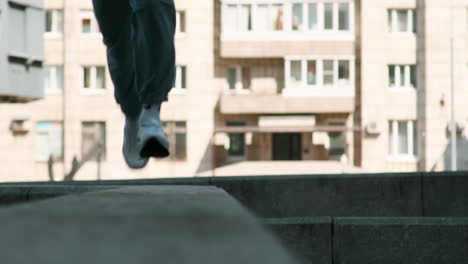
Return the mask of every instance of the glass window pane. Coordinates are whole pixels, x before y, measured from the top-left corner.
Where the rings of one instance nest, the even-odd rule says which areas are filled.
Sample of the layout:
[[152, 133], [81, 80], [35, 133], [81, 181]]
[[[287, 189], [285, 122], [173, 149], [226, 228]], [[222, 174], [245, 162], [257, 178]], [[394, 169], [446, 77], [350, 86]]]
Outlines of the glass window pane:
[[90, 33], [91, 31], [91, 19], [82, 19], [82, 33]]
[[106, 152], [105, 148], [106, 144], [105, 127], [105, 122], [82, 122], [82, 158], [89, 156], [91, 157], [91, 160], [98, 160], [99, 157], [101, 160], [105, 160]]
[[249, 31], [252, 29], [251, 26], [251, 5], [241, 5], [240, 9], [239, 18], [239, 31]]
[[340, 3], [339, 6], [339, 30], [349, 30], [350, 28], [350, 16], [349, 3]]
[[227, 32], [233, 32], [237, 31], [237, 5], [227, 5], [225, 11], [223, 21], [224, 31]]
[[418, 131], [417, 122], [413, 121], [412, 120], [413, 124], [413, 153], [416, 157], [418, 153]]
[[175, 159], [179, 160], [183, 160], [186, 159], [186, 151], [187, 147], [186, 146], [187, 140], [186, 133], [176, 133], [175, 136], [175, 151], [174, 155]]
[[413, 18], [412, 16], [413, 20], [413, 33], [416, 33], [417, 31], [417, 11], [415, 10], [411, 11], [413, 12]]
[[401, 65], [397, 68], [399, 68], [400, 76], [400, 87], [404, 87], [406, 86], [405, 81], [405, 71], [406, 71], [405, 69], [406, 67], [402, 65]]
[[395, 67], [396, 69], [395, 65], [390, 65], [388, 66], [389, 80], [389, 87], [394, 87], [396, 83], [395, 78], [396, 74], [395, 76]]
[[388, 124], [388, 154], [391, 155], [389, 156], [394, 155], [394, 150], [393, 148], [394, 144], [393, 139], [393, 135], [395, 132], [393, 130], [393, 121], [389, 121]]
[[185, 89], [187, 88], [186, 77], [186, 66], [180, 66], [181, 70], [181, 87], [179, 88]]
[[266, 31], [270, 28], [268, 24], [268, 5], [261, 4], [263, 5], [257, 5], [256, 16], [255, 21], [257, 30], [262, 31]]
[[91, 72], [90, 74], [91, 68], [89, 67], [83, 67], [83, 87], [86, 88], [91, 88]]
[[293, 86], [297, 86], [301, 85], [302, 79], [302, 62], [299, 60], [295, 60], [297, 61], [291, 61], [291, 70], [290, 77], [291, 85]]
[[96, 67], [96, 87], [94, 88], [103, 89], [105, 88], [105, 67], [101, 67], [103, 66], [99, 67]]
[[57, 29], [57, 33], [62, 33], [63, 31], [63, 11], [56, 11], [56, 15], [57, 19], [56, 20], [58, 21], [55, 21]]
[[341, 60], [339, 61], [338, 70], [338, 80], [340, 85], [350, 85], [350, 61], [345, 60]]
[[392, 15], [393, 10], [388, 10], [387, 14], [388, 22], [388, 31], [391, 32], [393, 31], [392, 20], [393, 22]]
[[315, 60], [313, 60], [307, 62], [307, 84], [310, 85], [316, 85], [317, 83], [317, 77], [316, 64], [317, 64]]
[[334, 29], [333, 28], [333, 4], [331, 3], [325, 3], [324, 6], [324, 25], [325, 29], [330, 30]]
[[55, 88], [59, 90], [63, 90], [64, 81], [64, 77], [63, 66], [56, 66], [56, 86]]
[[271, 21], [270, 22], [272, 26], [272, 30], [277, 31], [283, 30], [283, 5], [281, 4], [275, 4], [271, 6], [270, 11], [270, 17]]
[[410, 77], [411, 85], [413, 88], [417, 88], [417, 67], [415, 65], [411, 65], [410, 68]]
[[398, 31], [401, 32], [407, 32], [408, 30], [408, 11], [406, 10], [399, 10], [397, 11], [398, 25]]
[[333, 85], [334, 83], [334, 61], [332, 60], [324, 60], [323, 63], [323, 77], [324, 85]]
[[242, 67], [242, 85], [243, 89], [249, 89], [250, 87], [250, 83], [251, 79], [250, 74], [250, 68], [246, 67]]
[[292, 30], [297, 31], [299, 31], [303, 29], [303, 4], [301, 3], [294, 3], [292, 6]]
[[309, 3], [308, 6], [308, 26], [309, 30], [317, 30], [318, 28], [317, 9], [317, 4], [315, 3]]
[[51, 67], [45, 67], [44, 85], [44, 89], [52, 89], [51, 78]]
[[228, 68], [227, 71], [227, 79], [230, 91], [231, 90], [237, 89], [236, 88], [237, 77], [236, 72], [236, 68]]
[[46, 32], [52, 32], [52, 10], [48, 10], [47, 12], [46, 10]]
[[398, 154], [409, 154], [408, 151], [408, 125], [406, 121], [398, 121]]
[[229, 134], [229, 149], [228, 151], [229, 155], [234, 156], [243, 156], [245, 151], [245, 139], [244, 134], [238, 133], [234, 133], [236, 134]]

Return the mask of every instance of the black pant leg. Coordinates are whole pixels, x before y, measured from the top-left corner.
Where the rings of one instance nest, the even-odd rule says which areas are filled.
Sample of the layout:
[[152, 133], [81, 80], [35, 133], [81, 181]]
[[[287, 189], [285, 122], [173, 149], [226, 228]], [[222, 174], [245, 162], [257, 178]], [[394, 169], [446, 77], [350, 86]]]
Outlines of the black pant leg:
[[132, 13], [129, 0], [93, 0], [94, 10], [100, 29], [103, 35], [104, 43], [107, 48], [107, 55], [109, 70], [114, 86], [114, 93], [117, 103], [119, 103], [123, 112], [128, 115], [137, 116], [141, 110], [141, 105], [138, 96], [135, 79], [135, 70], [133, 53], [132, 30], [131, 24], [132, 18]]
[[134, 13], [132, 23], [134, 33], [133, 38], [135, 64], [138, 95], [142, 104], [159, 104], [167, 100], [168, 94], [173, 85], [175, 74], [175, 54], [174, 39], [176, 19], [176, 13], [173, 0], [129, 0]]

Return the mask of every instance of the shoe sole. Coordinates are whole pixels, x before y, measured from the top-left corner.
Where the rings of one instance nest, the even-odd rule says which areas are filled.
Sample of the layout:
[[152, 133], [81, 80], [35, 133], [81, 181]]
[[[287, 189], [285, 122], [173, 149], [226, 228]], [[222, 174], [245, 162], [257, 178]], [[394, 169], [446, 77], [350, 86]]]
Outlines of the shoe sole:
[[168, 148], [167, 147], [162, 145], [156, 137], [152, 137], [148, 139], [147, 139], [140, 153], [141, 157], [147, 157], [164, 158], [169, 156]]
[[129, 168], [134, 169], [140, 169], [144, 168], [147, 164], [149, 160], [149, 159], [145, 157], [141, 160], [143, 161], [137, 164], [136, 164], [127, 159], [124, 149], [122, 149], [123, 154], [125, 161]]

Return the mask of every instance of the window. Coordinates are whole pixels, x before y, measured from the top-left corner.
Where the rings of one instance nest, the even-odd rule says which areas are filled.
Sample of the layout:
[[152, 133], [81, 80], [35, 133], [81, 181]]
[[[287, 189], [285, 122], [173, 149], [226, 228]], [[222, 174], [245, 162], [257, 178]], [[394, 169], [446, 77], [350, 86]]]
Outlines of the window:
[[[245, 152], [245, 137], [244, 133], [230, 133], [229, 136], [229, 147], [228, 152], [229, 156], [244, 156]], [[241, 126], [245, 126], [245, 122], [229, 121], [231, 122], [227, 122], [227, 126], [230, 127]]]
[[250, 68], [246, 67], [236, 66], [232, 66], [227, 68], [226, 73], [227, 82], [229, 91], [239, 91], [246, 90], [250, 89]]
[[63, 81], [64, 83], [63, 74], [63, 66], [46, 66], [45, 69], [46, 74], [45, 75], [45, 83], [44, 88], [45, 86], [45, 91], [50, 92], [56, 92], [63, 91]]
[[[340, 160], [342, 155], [346, 154], [346, 136], [344, 132], [329, 132], [328, 134], [330, 142], [329, 147], [330, 145], [329, 154], [329, 158], [333, 160]], [[345, 122], [331, 122], [330, 121], [329, 126], [336, 127], [345, 127]]]
[[85, 160], [87, 159], [96, 161], [101, 160], [101, 161], [106, 159], [106, 127], [104, 122], [82, 122], [82, 159]]
[[333, 30], [333, 4], [331, 3], [325, 3], [324, 6], [324, 26], [325, 30]]
[[316, 85], [317, 83], [317, 61], [315, 60], [309, 60], [307, 63], [307, 84], [310, 85]]
[[350, 30], [350, 12], [349, 3], [339, 3], [339, 22], [338, 29], [341, 30], [347, 31]]
[[176, 12], [176, 34], [179, 33], [185, 33], [186, 31], [186, 15], [185, 11], [180, 11], [180, 10]]
[[252, 10], [251, 5], [242, 5], [240, 6], [239, 23], [239, 31], [248, 31], [252, 30]]
[[270, 6], [270, 13], [269, 17], [270, 21], [270, 25], [272, 25], [272, 26], [271, 30], [275, 31], [279, 31], [283, 30], [283, 5], [281, 4], [275, 4]]
[[341, 60], [339, 61], [338, 62], [338, 81], [339, 85], [350, 85], [350, 61], [348, 60]]
[[170, 143], [169, 150], [170, 153], [169, 160], [186, 160], [187, 154], [187, 130], [185, 121], [176, 121], [178, 122], [170, 121], [164, 121], [163, 126], [165, 131], [168, 136], [169, 142]]
[[290, 84], [292, 87], [296, 87], [301, 85], [302, 83], [302, 61], [300, 60], [294, 60], [290, 62]]
[[388, 135], [388, 153], [390, 157], [415, 157], [417, 154], [417, 129], [415, 121], [402, 121], [390, 120], [388, 123], [389, 130]]
[[326, 85], [333, 85], [334, 83], [334, 61], [332, 60], [324, 60], [323, 63], [323, 84]]
[[286, 83], [286, 88], [298, 88], [310, 86], [331, 86], [344, 87], [353, 85], [352, 80], [353, 80], [352, 75], [354, 70], [352, 60], [346, 59], [339, 60], [333, 59], [317, 59], [286, 59], [286, 74], [287, 78]]
[[389, 32], [395, 32], [416, 33], [416, 29], [417, 27], [416, 23], [417, 19], [415, 10], [411, 9], [391, 9], [387, 11], [388, 19], [388, 26]]
[[353, 1], [344, 1], [340, 2], [330, 1], [326, 2], [320, 1], [305, 2], [301, 1], [296, 1], [289, 3], [267, 3], [235, 4], [231, 3], [223, 5], [222, 27], [224, 33], [229, 32], [294, 32], [333, 31], [350, 31], [354, 25], [352, 20], [354, 9]]
[[51, 34], [61, 34], [63, 31], [63, 12], [60, 10], [47, 10], [45, 20], [46, 18], [46, 33]]
[[95, 34], [100, 32], [99, 27], [95, 18], [93, 11], [89, 10], [81, 10], [80, 14], [81, 18], [81, 33], [84, 34]]
[[187, 71], [186, 66], [177, 65], [176, 68], [176, 73], [173, 86], [173, 89], [180, 90], [185, 90], [187, 87], [186, 79]]
[[417, 88], [417, 67], [414, 65], [388, 65], [389, 87], [392, 88]]
[[102, 90], [106, 88], [106, 80], [105, 67], [103, 66], [83, 66], [82, 68], [83, 84], [83, 88], [85, 89]]
[[317, 8], [317, 4], [315, 3], [309, 3], [308, 6], [308, 29], [311, 30], [317, 30], [318, 28], [318, 19]]
[[303, 29], [303, 4], [301, 3], [296, 3], [292, 4], [292, 30], [295, 31], [302, 31]]
[[51, 155], [54, 160], [59, 160], [63, 159], [63, 130], [62, 123], [56, 122], [38, 122], [36, 126], [37, 136], [36, 159], [39, 161], [48, 161]]

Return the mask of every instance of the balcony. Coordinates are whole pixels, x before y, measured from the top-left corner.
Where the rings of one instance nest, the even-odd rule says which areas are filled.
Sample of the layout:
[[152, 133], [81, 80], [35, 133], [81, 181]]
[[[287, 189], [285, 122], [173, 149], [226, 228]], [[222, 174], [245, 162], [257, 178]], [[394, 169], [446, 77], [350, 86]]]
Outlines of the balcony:
[[0, 30], [1, 34], [0, 39], [4, 39], [9, 40], [0, 49], [0, 101], [25, 102], [42, 98], [43, 96], [43, 76], [42, 69], [44, 58], [43, 37], [44, 29], [42, 4], [42, 0], [26, 1], [11, 0], [0, 2]]
[[301, 54], [328, 55], [326, 54], [346, 55], [350, 56], [354, 54], [354, 5], [353, 1], [335, 2], [287, 2], [282, 4], [253, 1], [240, 4], [229, 0], [224, 0], [222, 6], [222, 30], [220, 40], [220, 53], [222, 58], [275, 58]]

